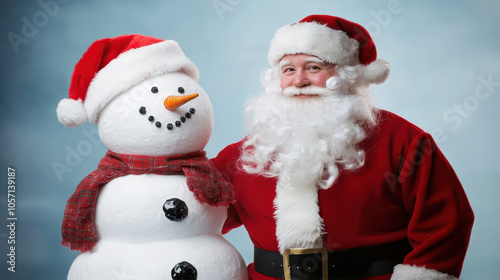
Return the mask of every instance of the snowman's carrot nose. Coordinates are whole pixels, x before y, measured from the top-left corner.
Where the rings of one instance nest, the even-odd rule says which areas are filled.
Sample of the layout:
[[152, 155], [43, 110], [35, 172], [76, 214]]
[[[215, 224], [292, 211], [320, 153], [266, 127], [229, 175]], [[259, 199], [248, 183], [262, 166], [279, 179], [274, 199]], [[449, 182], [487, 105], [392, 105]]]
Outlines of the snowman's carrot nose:
[[164, 104], [165, 108], [172, 111], [176, 109], [186, 103], [192, 100], [198, 96], [197, 92], [193, 94], [180, 96], [169, 96], [165, 99]]

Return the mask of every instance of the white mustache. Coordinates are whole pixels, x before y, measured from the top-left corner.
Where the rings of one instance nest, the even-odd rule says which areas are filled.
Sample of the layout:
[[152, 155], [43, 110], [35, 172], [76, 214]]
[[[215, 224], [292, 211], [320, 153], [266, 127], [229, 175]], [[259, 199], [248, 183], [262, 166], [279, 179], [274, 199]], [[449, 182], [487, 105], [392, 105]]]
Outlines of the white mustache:
[[286, 88], [282, 91], [285, 96], [306, 95], [317, 95], [322, 96], [331, 95], [332, 91], [326, 88], [319, 87], [317, 86], [312, 85], [305, 87], [301, 87], [291, 86], [287, 88]]

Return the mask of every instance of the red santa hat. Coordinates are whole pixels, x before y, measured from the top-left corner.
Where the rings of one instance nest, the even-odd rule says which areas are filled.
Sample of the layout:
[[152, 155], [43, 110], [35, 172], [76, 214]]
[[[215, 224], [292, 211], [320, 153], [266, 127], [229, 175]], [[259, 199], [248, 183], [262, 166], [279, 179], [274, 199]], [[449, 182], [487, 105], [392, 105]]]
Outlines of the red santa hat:
[[287, 54], [297, 54], [301, 53], [315, 56], [328, 63], [342, 66], [347, 65], [353, 66], [357, 65], [361, 65], [362, 71], [362, 75], [367, 83], [383, 83], [389, 75], [390, 69], [389, 65], [384, 59], [377, 59], [377, 53], [375, 45], [367, 30], [358, 24], [338, 17], [327, 15], [311, 15], [294, 24], [287, 25], [277, 30], [271, 42], [268, 57], [269, 64], [274, 67], [278, 65], [281, 58]]
[[137, 34], [133, 34], [98, 40], [91, 45], [75, 66], [69, 89], [69, 97], [60, 101], [57, 108], [57, 115], [60, 122], [66, 127], [75, 127], [83, 124], [88, 120], [96, 125], [101, 110], [114, 98], [144, 80], [170, 72], [183, 72], [198, 82], [199, 72], [195, 64], [185, 56], [177, 42], [170, 40], [163, 40]]

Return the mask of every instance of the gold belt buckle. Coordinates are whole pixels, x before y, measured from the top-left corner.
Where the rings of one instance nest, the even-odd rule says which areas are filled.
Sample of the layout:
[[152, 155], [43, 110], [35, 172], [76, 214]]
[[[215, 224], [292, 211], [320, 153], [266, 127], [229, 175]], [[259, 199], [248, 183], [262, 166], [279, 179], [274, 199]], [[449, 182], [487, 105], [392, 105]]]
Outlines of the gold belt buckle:
[[328, 259], [327, 250], [324, 248], [292, 248], [290, 249], [286, 249], [283, 255], [283, 265], [285, 280], [291, 280], [291, 272], [292, 268], [290, 267], [290, 263], [289, 259], [290, 255], [298, 255], [317, 254], [321, 254], [322, 280], [328, 280]]

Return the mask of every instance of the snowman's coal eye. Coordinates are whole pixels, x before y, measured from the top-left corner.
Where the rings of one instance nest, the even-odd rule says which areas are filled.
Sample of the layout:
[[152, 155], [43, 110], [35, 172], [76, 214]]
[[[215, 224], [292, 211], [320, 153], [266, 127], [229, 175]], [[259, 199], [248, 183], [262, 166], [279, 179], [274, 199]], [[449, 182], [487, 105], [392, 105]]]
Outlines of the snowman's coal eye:
[[184, 94], [185, 92], [184, 88], [182, 87], [178, 87], [178, 91], [180, 94]]
[[158, 88], [155, 86], [151, 88], [151, 92], [154, 93], [158, 93]]

